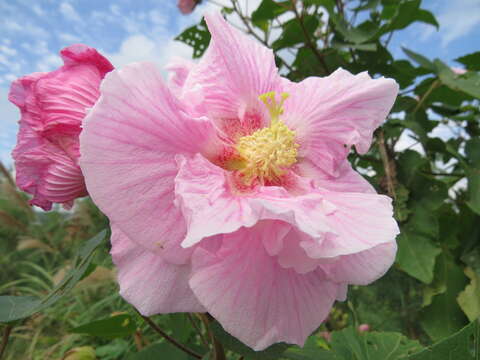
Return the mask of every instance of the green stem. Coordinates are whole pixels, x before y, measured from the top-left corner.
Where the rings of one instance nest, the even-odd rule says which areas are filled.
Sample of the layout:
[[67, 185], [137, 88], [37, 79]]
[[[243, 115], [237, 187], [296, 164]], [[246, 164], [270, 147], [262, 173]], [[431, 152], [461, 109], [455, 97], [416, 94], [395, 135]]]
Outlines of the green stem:
[[205, 314], [201, 314], [200, 312], [199, 316], [206, 328], [211, 340], [211, 342], [213, 345], [214, 356], [213, 359], [216, 360], [226, 360], [226, 356], [223, 347], [220, 342], [216, 339], [210, 327], [210, 321], [207, 315]]
[[379, 129], [378, 134], [378, 142], [379, 150], [385, 172], [387, 183], [387, 189], [388, 195], [394, 199], [396, 199], [395, 187], [394, 170], [390, 161], [387, 148], [386, 147], [383, 129]]
[[195, 321], [195, 320], [191, 314], [187, 312], [187, 316], [192, 325], [199, 335], [202, 342], [208, 350], [209, 346], [209, 344], [207, 340], [202, 332], [200, 328]]
[[319, 52], [317, 47], [310, 37], [306, 28], [304, 24], [303, 19], [300, 15], [296, 7], [296, 2], [295, 0], [291, 0], [293, 11], [297, 20], [298, 20], [306, 41], [306, 45], [310, 48], [316, 57], [323, 68], [326, 74], [330, 74], [330, 72], [322, 54]]
[[440, 85], [440, 80], [438, 79], [434, 81], [429, 88], [423, 95], [420, 99], [413, 111], [412, 114], [415, 114], [419, 109], [425, 101], [427, 98], [436, 87]]
[[139, 313], [140, 316], [148, 323], [150, 327], [160, 335], [166, 340], [179, 349], [184, 352], [195, 358], [199, 359], [203, 359], [201, 355], [188, 348], [167, 334], [154, 323], [150, 318]]
[[4, 330], [3, 336], [2, 337], [2, 341], [0, 347], [0, 358], [1, 360], [5, 352], [9, 339], [11, 332], [13, 327], [11, 325], [7, 325]]

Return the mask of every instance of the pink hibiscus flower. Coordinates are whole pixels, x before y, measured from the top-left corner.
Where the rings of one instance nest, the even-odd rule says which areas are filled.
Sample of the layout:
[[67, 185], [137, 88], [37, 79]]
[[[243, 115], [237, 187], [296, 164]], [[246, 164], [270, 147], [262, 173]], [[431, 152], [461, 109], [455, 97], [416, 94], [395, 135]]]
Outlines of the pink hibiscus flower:
[[372, 79], [365, 73], [353, 75], [341, 69], [324, 78], [309, 78], [299, 83], [292, 83], [278, 75], [272, 52], [229, 26], [219, 14], [205, 17], [213, 40], [199, 64], [186, 64], [182, 72], [177, 61], [171, 91], [153, 64], [137, 63], [109, 73], [101, 86], [101, 97], [87, 117], [85, 128], [81, 135], [81, 165], [90, 195], [112, 222], [112, 254], [119, 271], [120, 294], [143, 314], [208, 311], [233, 335], [257, 351], [279, 341], [302, 344], [327, 316], [334, 301], [345, 299], [348, 284], [366, 285], [384, 274], [394, 261], [398, 228], [392, 216], [391, 199], [375, 192], [368, 182], [352, 169], [346, 158], [352, 144], [362, 155], [369, 149], [374, 129], [384, 121], [396, 97], [398, 86], [392, 79]]
[[192, 13], [194, 9], [200, 2], [199, 0], [178, 0], [177, 6], [182, 14], [186, 15]]
[[60, 52], [65, 65], [54, 71], [47, 73], [34, 73], [18, 79], [12, 83], [8, 99], [21, 110], [20, 128], [17, 138], [17, 144], [12, 154], [16, 168], [16, 182], [20, 189], [33, 195], [30, 203], [49, 211], [54, 203], [61, 203], [68, 208], [72, 205], [75, 198], [87, 195], [86, 189], [81, 171], [78, 165], [79, 151], [79, 134], [81, 130], [81, 124], [87, 110], [93, 106], [99, 96], [99, 85], [105, 74], [114, 68], [109, 61], [92, 48], [81, 44], [77, 44], [65, 48]]

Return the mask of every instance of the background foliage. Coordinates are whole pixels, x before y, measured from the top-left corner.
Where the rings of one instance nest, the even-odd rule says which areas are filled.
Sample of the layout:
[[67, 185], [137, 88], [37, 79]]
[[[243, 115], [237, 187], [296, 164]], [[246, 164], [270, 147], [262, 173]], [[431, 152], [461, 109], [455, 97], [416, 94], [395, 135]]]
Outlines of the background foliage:
[[[310, 76], [326, 76], [340, 66], [355, 74], [367, 70], [371, 76], [393, 77], [402, 88], [388, 120], [375, 134], [374, 146], [366, 156], [350, 155], [351, 164], [368, 179], [379, 192], [394, 198], [395, 216], [401, 227], [398, 255], [394, 266], [382, 279], [367, 287], [350, 287], [348, 302], [337, 304], [326, 322], [308, 340], [305, 348], [278, 344], [261, 353], [254, 352], [224, 332], [220, 325], [204, 316], [177, 314], [143, 318], [119, 297], [104, 232], [92, 237], [108, 226], [107, 220], [88, 199], [78, 201], [73, 213], [58, 209], [47, 214], [28, 207], [26, 196], [17, 190], [9, 174], [3, 167], [0, 188], [0, 294], [0, 321], [3, 333], [10, 336], [5, 359], [195, 359], [159, 336], [154, 326], [205, 359], [288, 359], [297, 360], [478, 359], [480, 300], [480, 80], [480, 51], [455, 59], [467, 71], [460, 73], [438, 59], [431, 59], [405, 48], [403, 57], [395, 60], [388, 47], [393, 35], [415, 22], [441, 26], [429, 11], [422, 9], [420, 0], [325, 0], [283, 1], [263, 0], [250, 17], [243, 14], [238, 1], [232, 0], [230, 7], [223, 8], [223, 14], [256, 39], [274, 50], [278, 67], [283, 75], [296, 82]], [[195, 58], [201, 57], [211, 39], [203, 21], [179, 34], [177, 39], [191, 46]], [[368, 324], [371, 331], [361, 333], [357, 329], [360, 324]], [[436, 137], [438, 128], [448, 129], [448, 136]], [[401, 146], [407, 137], [414, 140], [410, 147]]]

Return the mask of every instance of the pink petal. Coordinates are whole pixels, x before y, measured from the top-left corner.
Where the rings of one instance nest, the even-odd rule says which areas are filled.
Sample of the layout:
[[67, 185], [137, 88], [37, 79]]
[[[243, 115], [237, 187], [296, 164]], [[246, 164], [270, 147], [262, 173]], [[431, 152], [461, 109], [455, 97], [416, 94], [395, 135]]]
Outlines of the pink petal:
[[350, 163], [346, 160], [339, 164], [335, 172], [337, 176], [333, 176], [328, 172], [324, 171], [308, 159], [303, 159], [297, 166], [297, 172], [302, 176], [312, 179], [316, 188], [323, 190], [327, 190], [337, 192], [348, 192], [371, 193], [377, 193], [370, 183], [351, 167]]
[[384, 275], [394, 262], [397, 249], [396, 241], [391, 241], [357, 253], [338, 257], [335, 262], [321, 265], [322, 269], [327, 273], [327, 277], [333, 281], [338, 282], [343, 282], [354, 285], [366, 285], [376, 280]]
[[284, 189], [280, 187], [271, 186], [258, 188], [249, 193], [239, 193], [231, 183], [230, 173], [214, 165], [198, 154], [194, 158], [179, 157], [179, 171], [175, 183], [175, 190], [179, 204], [187, 222], [188, 232], [181, 246], [188, 247], [200, 242], [204, 238], [219, 234], [231, 233], [242, 227], [251, 227], [260, 220], [281, 220], [297, 227], [305, 233], [315, 237], [322, 237], [330, 230], [326, 223], [326, 218], [329, 208], [325, 208], [325, 203], [321, 194], [312, 192], [303, 195], [293, 196]]
[[[162, 252], [178, 245], [185, 235], [185, 223], [182, 215], [174, 204], [174, 181], [177, 171], [177, 165], [174, 156], [178, 153], [206, 152], [216, 132], [207, 119], [193, 119], [187, 116], [182, 106], [164, 85], [159, 73], [153, 64], [137, 63], [111, 73], [105, 78], [101, 88], [101, 97], [86, 119], [86, 124], [80, 138], [81, 146], [81, 166], [86, 178], [87, 187], [92, 198], [101, 209], [130, 239], [156, 252]], [[170, 261], [183, 262], [188, 258], [188, 250], [183, 255]], [[180, 255], [175, 250], [171, 255]]]
[[130, 240], [123, 232], [113, 225], [111, 238], [112, 246], [111, 253], [114, 262], [118, 269], [118, 280], [120, 287], [120, 295], [139, 310], [142, 314], [147, 316], [160, 313], [183, 312], [201, 312], [205, 311], [195, 297], [188, 284], [191, 269], [191, 265], [177, 265], [167, 262], [160, 256], [143, 248]]
[[283, 245], [281, 250], [278, 254], [278, 262], [281, 267], [287, 269], [291, 268], [301, 274], [306, 274], [316, 269], [319, 265], [319, 261], [308, 256], [304, 249], [299, 245], [303, 240], [309, 238], [309, 236], [292, 227], [290, 231], [283, 238]]
[[176, 94], [181, 95], [183, 88], [185, 82], [190, 72], [194, 67], [195, 63], [190, 60], [178, 57], [174, 57], [167, 65], [165, 69], [170, 72], [168, 84], [170, 88]]
[[190, 286], [201, 303], [221, 324], [225, 330], [255, 350], [261, 350], [276, 342], [282, 341], [303, 345], [305, 340], [320, 324], [328, 314], [337, 294], [337, 285], [327, 280], [321, 270], [302, 275], [291, 269], [285, 269], [279, 266], [275, 258], [268, 255], [262, 243], [263, 240], [254, 229], [242, 229], [232, 234], [224, 236], [223, 247], [215, 254], [198, 248], [193, 255], [193, 275], [190, 281]]
[[330, 204], [331, 210], [326, 217], [326, 224], [335, 235], [331, 235], [319, 240], [310, 240], [302, 242], [302, 246], [310, 257], [321, 259], [334, 258], [341, 255], [349, 255], [368, 250], [381, 244], [395, 242], [395, 238], [399, 231], [398, 226], [393, 217], [393, 211], [390, 198], [386, 196], [367, 193], [353, 193], [321, 192], [325, 202]]
[[[198, 65], [191, 71], [185, 85], [186, 89], [191, 89], [190, 94], [194, 94], [193, 98], [198, 97], [200, 92], [203, 97], [201, 101], [205, 112], [216, 121], [220, 128], [229, 135], [243, 127], [253, 130], [263, 126], [266, 122], [264, 118], [265, 106], [258, 99], [259, 95], [272, 91], [281, 91], [281, 82], [277, 72], [273, 52], [226, 23], [220, 13], [206, 15], [206, 21], [212, 37], [208, 50]], [[184, 99], [189, 99], [191, 95], [187, 94]]]
[[50, 142], [41, 136], [31, 128], [28, 122], [20, 122], [20, 128], [17, 144], [12, 154], [16, 167], [16, 183], [19, 188], [33, 195], [30, 203], [46, 210], [50, 210], [53, 203], [62, 203], [68, 207], [72, 203], [73, 199], [87, 195], [86, 189], [81, 171], [79, 167], [73, 159], [65, 152], [64, 148]]
[[382, 78], [372, 79], [365, 73], [354, 75], [342, 69], [338, 69], [328, 77], [322, 78], [310, 77], [299, 83], [291, 83], [287, 87], [290, 96], [285, 103], [284, 120], [297, 134], [297, 139], [300, 145], [300, 155], [308, 158], [319, 167], [333, 175], [332, 163], [337, 163], [344, 159], [348, 152], [348, 146], [355, 145], [359, 153], [363, 154], [367, 152], [371, 144], [373, 131], [384, 121], [394, 103], [398, 90], [398, 85], [394, 80]]
[[232, 232], [243, 226], [252, 226], [259, 220], [252, 211], [245, 197], [241, 196], [235, 196], [228, 187], [227, 180], [228, 173], [211, 163], [198, 154], [195, 158], [178, 157], [179, 171], [175, 181], [175, 190], [179, 203], [187, 222], [188, 232], [181, 246], [188, 247], [199, 242], [204, 238], [219, 234]]
[[33, 195], [31, 203], [49, 211], [53, 202], [62, 203], [67, 207], [72, 206], [74, 198], [87, 195], [82, 173], [77, 163], [79, 155], [79, 146], [78, 135], [81, 130], [81, 123], [87, 111], [95, 102], [99, 94], [99, 85], [106, 72], [113, 69], [112, 65], [94, 49], [84, 45], [78, 44], [62, 49], [61, 54], [65, 64], [55, 71], [48, 73], [34, 73], [18, 79], [12, 83], [8, 99], [20, 108], [21, 116], [17, 144], [12, 155], [15, 160], [17, 183], [21, 189]]

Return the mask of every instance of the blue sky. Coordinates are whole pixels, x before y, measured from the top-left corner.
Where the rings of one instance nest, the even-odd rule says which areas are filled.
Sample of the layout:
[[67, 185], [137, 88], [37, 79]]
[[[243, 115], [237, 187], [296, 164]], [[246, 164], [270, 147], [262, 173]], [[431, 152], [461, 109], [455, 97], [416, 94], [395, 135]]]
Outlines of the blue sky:
[[[203, 13], [216, 7], [210, 4], [205, 4], [196, 9], [194, 13], [188, 16], [181, 15], [176, 8], [176, 0], [144, 0], [140, 1], [124, 0], [35, 0], [16, 0], [12, 1], [0, 0], [0, 99], [0, 160], [9, 165], [11, 164], [10, 153], [15, 143], [19, 114], [15, 106], [11, 105], [7, 99], [8, 89], [11, 81], [18, 77], [32, 72], [53, 70], [61, 64], [58, 51], [69, 44], [81, 42], [96, 48], [109, 58], [117, 68], [132, 61], [151, 60], [162, 66], [173, 56], [190, 57], [191, 52], [189, 48], [173, 39], [181, 30], [198, 21]], [[417, 24], [404, 31], [397, 32], [392, 39], [392, 50], [396, 56], [403, 56], [399, 46], [404, 46], [432, 58], [439, 57], [455, 66], [453, 59], [464, 54], [479, 50], [480, 26], [480, 0], [425, 0], [422, 6], [433, 12], [438, 18], [441, 25], [440, 31], [429, 25]], [[260, 0], [241, 0], [248, 3], [250, 10], [255, 8]], [[225, 3], [229, 0], [216, 0]]]

